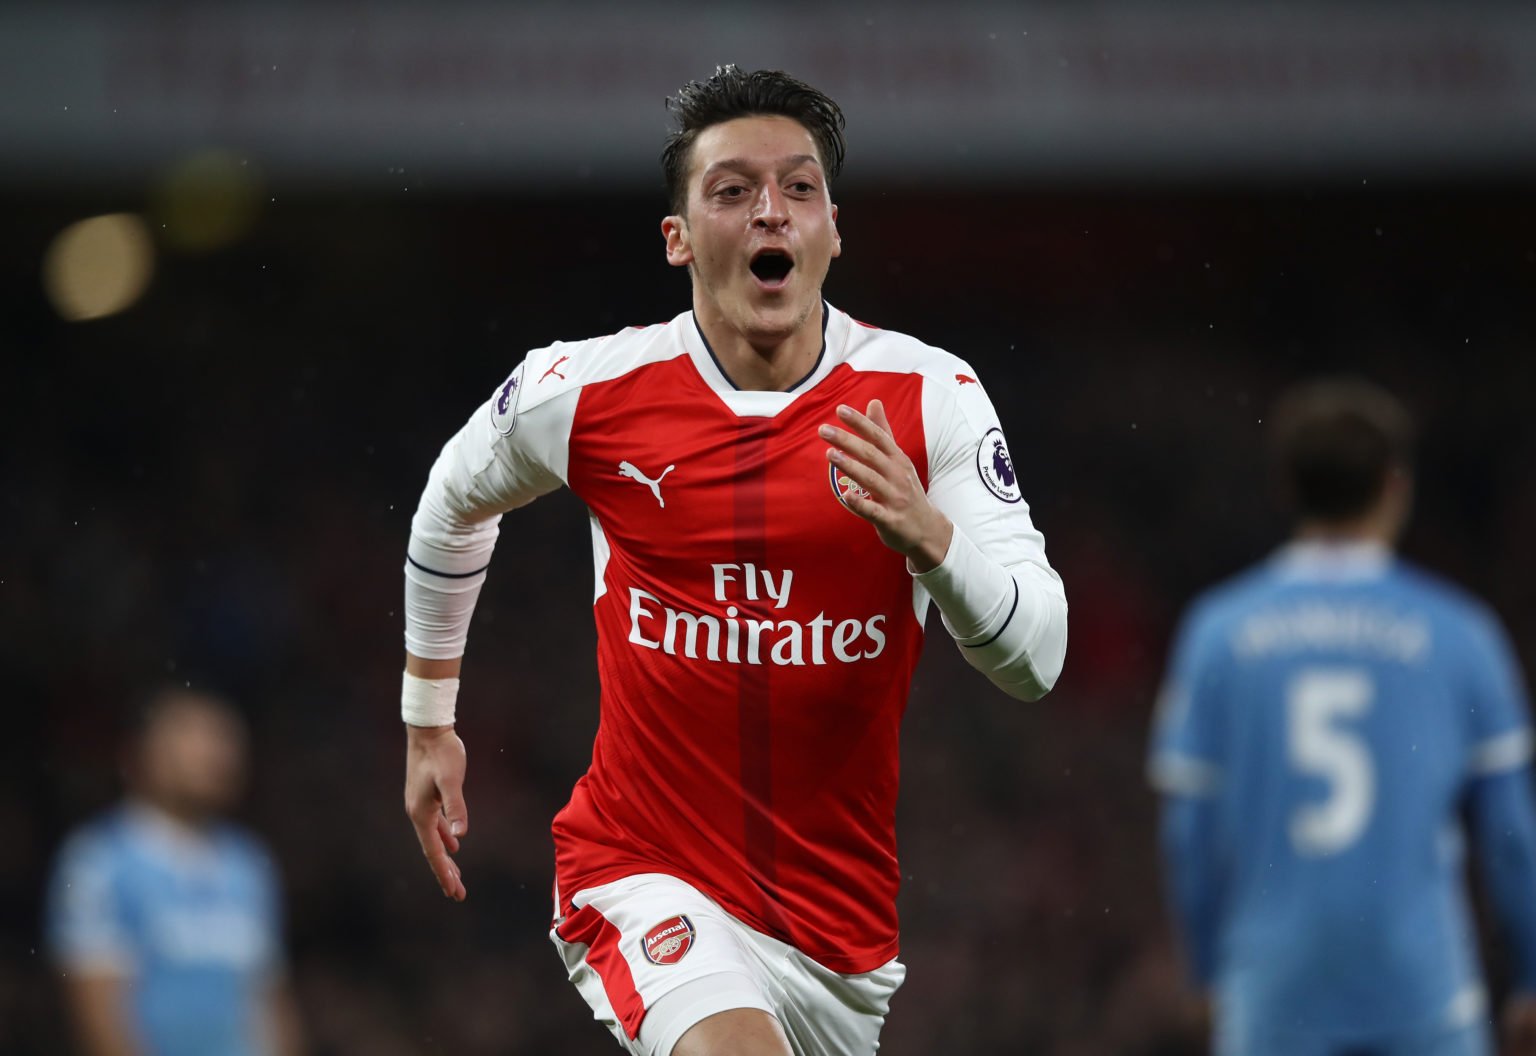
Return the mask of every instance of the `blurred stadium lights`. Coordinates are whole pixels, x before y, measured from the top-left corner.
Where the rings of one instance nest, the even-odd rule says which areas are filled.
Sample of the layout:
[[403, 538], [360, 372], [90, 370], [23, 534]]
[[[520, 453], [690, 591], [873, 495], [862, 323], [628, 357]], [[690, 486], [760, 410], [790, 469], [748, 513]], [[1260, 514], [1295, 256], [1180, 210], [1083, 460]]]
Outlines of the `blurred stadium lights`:
[[273, 176], [321, 184], [400, 189], [402, 167], [417, 181], [495, 186], [654, 185], [656, 142], [666, 122], [661, 98], [721, 62], [786, 68], [832, 93], [848, 111], [852, 151], [847, 177], [994, 184], [1081, 176], [1101, 181], [1316, 178], [1358, 181], [1362, 170], [1435, 174], [1536, 167], [1536, 4], [1505, 2], [1254, 3], [1164, 2], [887, 4], [841, 10], [817, 4], [711, 6], [708, 17], [681, 3], [507, 4], [460, 0], [430, 5], [99, 3], [0, 7], [0, 182], [114, 180], [157, 172], [170, 159], [213, 143], [237, 144]]
[[169, 249], [191, 253], [205, 253], [231, 245], [249, 231], [260, 210], [261, 182], [249, 160], [224, 150], [206, 150], [191, 155], [173, 164], [156, 183], [151, 210], [161, 242]]
[[149, 284], [154, 268], [154, 248], [146, 223], [137, 215], [120, 213], [94, 217], [73, 223], [56, 235], [45, 254], [42, 271], [43, 285], [50, 302], [63, 319], [78, 322], [105, 317], [125, 310], [139, 299]]

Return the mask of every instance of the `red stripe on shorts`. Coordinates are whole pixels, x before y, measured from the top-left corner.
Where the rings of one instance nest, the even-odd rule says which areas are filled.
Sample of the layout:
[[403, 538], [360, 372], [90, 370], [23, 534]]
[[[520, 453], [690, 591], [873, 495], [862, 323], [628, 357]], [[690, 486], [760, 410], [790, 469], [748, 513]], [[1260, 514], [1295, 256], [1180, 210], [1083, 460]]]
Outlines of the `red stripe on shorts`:
[[636, 989], [629, 965], [619, 950], [620, 931], [594, 907], [589, 905], [575, 910], [555, 931], [564, 942], [585, 944], [589, 949], [584, 961], [599, 975], [611, 1006], [630, 1039], [636, 1038], [646, 1011], [645, 1007]]

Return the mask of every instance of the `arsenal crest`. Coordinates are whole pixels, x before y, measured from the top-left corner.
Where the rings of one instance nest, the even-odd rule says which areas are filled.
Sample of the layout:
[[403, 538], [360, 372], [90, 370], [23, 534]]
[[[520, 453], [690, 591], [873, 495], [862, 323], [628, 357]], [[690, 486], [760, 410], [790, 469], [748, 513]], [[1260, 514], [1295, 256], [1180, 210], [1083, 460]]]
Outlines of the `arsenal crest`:
[[686, 915], [676, 915], [654, 926], [643, 938], [643, 953], [651, 963], [658, 965], [671, 965], [681, 960], [691, 948], [695, 933], [693, 925]]
[[852, 512], [847, 500], [850, 495], [862, 498], [868, 498], [870, 493], [839, 470], [838, 466], [829, 463], [829, 477], [833, 493], [841, 504]]

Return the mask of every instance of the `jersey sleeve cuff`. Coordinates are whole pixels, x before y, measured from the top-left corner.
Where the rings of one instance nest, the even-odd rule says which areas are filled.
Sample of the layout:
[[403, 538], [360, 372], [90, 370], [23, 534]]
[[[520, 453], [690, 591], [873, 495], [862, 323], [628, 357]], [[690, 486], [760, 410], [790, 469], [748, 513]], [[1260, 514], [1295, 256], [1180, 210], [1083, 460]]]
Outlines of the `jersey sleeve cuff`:
[[956, 526], [943, 560], [934, 568], [913, 577], [929, 594], [937, 605], [952, 636], [962, 646], [979, 647], [996, 638], [1017, 614], [1019, 590], [1016, 580], [996, 563], [988, 560], [975, 544]]

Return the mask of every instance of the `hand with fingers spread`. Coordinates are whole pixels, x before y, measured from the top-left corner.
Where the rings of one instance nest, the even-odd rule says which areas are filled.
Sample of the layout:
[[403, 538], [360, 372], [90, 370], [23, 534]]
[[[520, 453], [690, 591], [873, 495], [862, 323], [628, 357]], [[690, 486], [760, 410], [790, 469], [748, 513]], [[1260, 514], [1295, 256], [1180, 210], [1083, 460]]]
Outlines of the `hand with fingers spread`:
[[405, 793], [405, 809], [414, 827], [424, 855], [444, 895], [456, 901], [463, 901], [467, 894], [458, 866], [450, 856], [458, 852], [468, 829], [467, 809], [462, 791], [466, 768], [466, 749], [452, 726], [422, 727], [407, 725], [408, 741]]
[[843, 498], [850, 509], [874, 525], [883, 544], [906, 556], [913, 572], [925, 572], [939, 566], [948, 550], [954, 526], [929, 500], [912, 462], [896, 442], [881, 400], [871, 400], [864, 415], [849, 405], [839, 405], [837, 412], [844, 427], [821, 425], [818, 436], [832, 444], [826, 458], [868, 495], [850, 491]]

